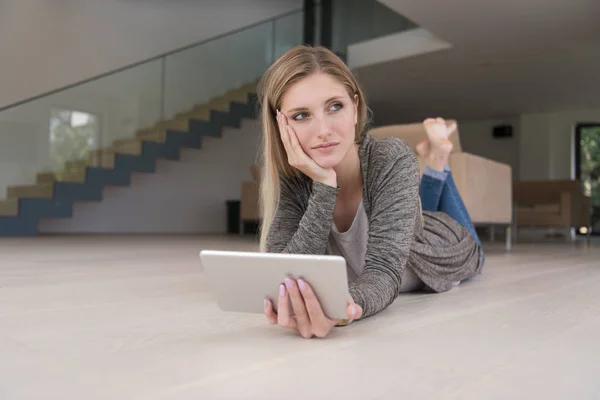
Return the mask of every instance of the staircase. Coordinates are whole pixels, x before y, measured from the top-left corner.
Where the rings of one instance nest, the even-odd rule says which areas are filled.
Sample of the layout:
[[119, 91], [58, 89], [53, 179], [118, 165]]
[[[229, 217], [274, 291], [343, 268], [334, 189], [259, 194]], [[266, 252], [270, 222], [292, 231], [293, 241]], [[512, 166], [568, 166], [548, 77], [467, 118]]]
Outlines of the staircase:
[[[14, 106], [29, 118], [32, 126], [36, 126], [38, 117], [46, 119], [51, 104], [64, 102], [61, 98], [52, 96], [70, 94], [65, 104], [78, 107], [79, 99], [99, 101], [99, 104], [120, 99], [144, 105], [149, 113], [144, 115], [144, 120], [157, 120], [168, 114], [170, 119], [141, 130], [136, 121], [137, 111], [131, 112], [135, 127], [128, 130], [135, 133], [131, 138], [116, 140], [109, 147], [90, 152], [85, 159], [66, 162], [59, 173], [40, 171], [36, 176], [34, 185], [8, 186], [6, 199], [0, 200], [0, 236], [35, 236], [40, 233], [39, 222], [44, 219], [72, 218], [74, 205], [78, 202], [102, 201], [104, 188], [113, 186], [127, 188], [132, 184], [132, 173], [155, 173], [158, 159], [180, 160], [180, 151], [184, 148], [201, 149], [203, 136], [220, 137], [223, 127], [239, 128], [242, 118], [254, 119], [256, 106], [256, 83], [270, 64], [286, 51], [302, 43], [304, 14], [302, 9], [231, 32], [227, 35], [200, 42], [130, 66], [39, 97], [46, 101], [38, 111], [37, 98]], [[413, 28], [414, 24], [374, 0], [344, 0], [344, 7], [335, 7], [333, 11], [341, 13], [332, 35], [338, 38], [336, 47], [331, 49], [344, 58], [349, 44]], [[192, 106], [222, 93], [205, 104]], [[100, 107], [100, 114], [111, 114]], [[189, 109], [170, 118], [176, 112]], [[241, 86], [230, 90], [232, 84]], [[90, 109], [93, 114], [95, 106]]]
[[36, 178], [36, 184], [32, 185], [7, 187], [7, 199], [0, 201], [0, 236], [38, 236], [38, 222], [44, 218], [72, 218], [73, 206], [76, 202], [102, 201], [104, 188], [111, 186], [129, 187], [133, 173], [152, 173], [156, 171], [156, 163], [158, 159], [179, 160], [181, 148], [201, 149], [203, 136], [220, 137], [223, 127], [240, 127], [242, 118], [255, 119], [257, 102], [255, 81], [212, 100], [205, 104], [199, 105], [186, 112], [178, 114], [172, 119], [158, 123], [150, 128], [139, 130], [132, 139], [115, 140], [110, 147], [90, 152], [88, 159], [67, 162], [64, 169], [59, 173], [40, 172]]

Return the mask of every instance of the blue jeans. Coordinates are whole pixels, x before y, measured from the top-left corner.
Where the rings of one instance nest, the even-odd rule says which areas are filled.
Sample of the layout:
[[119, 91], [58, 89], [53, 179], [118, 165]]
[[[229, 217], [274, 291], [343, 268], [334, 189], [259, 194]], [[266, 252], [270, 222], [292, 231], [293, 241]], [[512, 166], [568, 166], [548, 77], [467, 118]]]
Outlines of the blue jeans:
[[450, 169], [446, 167], [444, 173], [430, 168], [426, 168], [420, 184], [420, 194], [423, 211], [441, 212], [445, 213], [469, 230], [477, 244], [482, 248], [481, 242], [477, 234], [469, 214], [461, 198], [452, 176]]

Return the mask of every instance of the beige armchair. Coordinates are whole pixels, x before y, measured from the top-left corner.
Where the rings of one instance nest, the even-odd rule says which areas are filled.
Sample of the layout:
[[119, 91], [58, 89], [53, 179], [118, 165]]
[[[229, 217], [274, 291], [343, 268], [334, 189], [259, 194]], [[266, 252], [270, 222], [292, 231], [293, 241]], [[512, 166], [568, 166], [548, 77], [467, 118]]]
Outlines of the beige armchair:
[[[454, 147], [449, 162], [456, 185], [474, 224], [478, 226], [489, 226], [493, 230], [495, 226], [503, 226], [506, 230], [506, 243], [507, 249], [511, 249], [512, 204], [512, 170], [509, 165], [464, 152], [462, 150], [458, 128], [450, 137]], [[369, 135], [380, 138], [397, 137], [403, 140], [410, 147], [415, 150], [417, 144], [427, 138], [425, 130], [422, 123], [400, 125], [393, 125], [378, 127], [369, 131]], [[418, 157], [421, 173], [423, 173], [425, 166], [424, 160]], [[457, 122], [449, 120], [446, 124]]]
[[587, 233], [591, 233], [591, 200], [589, 196], [584, 195], [582, 184], [580, 180], [544, 180], [542, 181], [518, 181], [513, 184], [513, 195], [515, 206], [515, 227], [540, 228], [587, 228]]

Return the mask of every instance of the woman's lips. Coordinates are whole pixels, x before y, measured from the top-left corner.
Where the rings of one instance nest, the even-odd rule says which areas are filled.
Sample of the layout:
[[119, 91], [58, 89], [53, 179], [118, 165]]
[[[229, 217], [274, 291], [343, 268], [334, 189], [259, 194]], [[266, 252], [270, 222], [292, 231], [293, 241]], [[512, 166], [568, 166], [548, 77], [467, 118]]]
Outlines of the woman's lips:
[[323, 152], [330, 152], [334, 150], [338, 145], [338, 143], [326, 143], [328, 144], [320, 145], [320, 146], [315, 148], [316, 151]]

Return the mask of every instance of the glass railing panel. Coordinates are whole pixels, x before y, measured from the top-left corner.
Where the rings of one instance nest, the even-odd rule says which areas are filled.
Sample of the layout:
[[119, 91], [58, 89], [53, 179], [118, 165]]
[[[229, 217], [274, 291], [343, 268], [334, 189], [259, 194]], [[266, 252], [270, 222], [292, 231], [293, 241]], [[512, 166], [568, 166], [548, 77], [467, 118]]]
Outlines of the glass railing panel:
[[274, 58], [275, 60], [289, 50], [303, 43], [304, 37], [303, 38], [304, 20], [304, 13], [300, 12], [279, 19], [275, 21], [275, 28], [274, 35], [275, 39]]
[[164, 116], [168, 119], [183, 111], [189, 110], [210, 100], [258, 79], [271, 62], [273, 45], [273, 21], [265, 23], [211, 41], [166, 57], [165, 64], [165, 93]]
[[161, 119], [161, 60], [155, 60], [48, 95], [0, 112], [0, 198], [3, 198], [7, 186], [32, 184], [36, 182], [36, 176], [40, 173], [59, 173], [63, 171], [67, 161], [87, 160], [90, 151], [109, 146], [115, 140], [129, 138], [139, 129], [150, 126]]
[[5, 198], [6, 187], [35, 184], [41, 175], [55, 174], [60, 179], [73, 180], [69, 172], [80, 170], [95, 150], [108, 149], [118, 140], [135, 138], [136, 133], [225, 94], [246, 84], [256, 82], [276, 57], [303, 41], [303, 11], [298, 11], [232, 33], [101, 77], [96, 78], [0, 111], [0, 199]]

